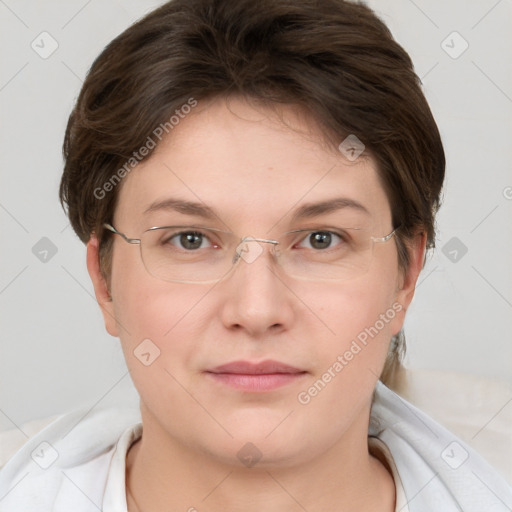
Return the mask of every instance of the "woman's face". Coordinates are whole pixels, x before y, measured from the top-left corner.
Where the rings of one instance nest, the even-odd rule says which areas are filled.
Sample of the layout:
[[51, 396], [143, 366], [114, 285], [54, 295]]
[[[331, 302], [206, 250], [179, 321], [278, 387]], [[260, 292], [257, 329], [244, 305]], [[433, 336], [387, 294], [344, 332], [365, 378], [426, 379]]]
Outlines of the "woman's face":
[[[368, 272], [343, 281], [300, 279], [290, 276], [273, 257], [270, 244], [251, 242], [251, 258], [240, 258], [235, 268], [217, 283], [178, 283], [156, 279], [145, 269], [138, 246], [126, 243], [120, 236], [114, 236], [110, 301], [102, 301], [102, 281], [89, 265], [109, 333], [120, 338], [129, 370], [140, 397], [145, 431], [230, 464], [253, 460], [268, 466], [305, 462], [325, 452], [350, 432], [366, 433], [369, 409], [374, 388], [384, 364], [390, 338], [400, 330], [420, 267], [425, 243], [418, 243], [409, 277], [399, 273], [395, 240], [375, 244]], [[306, 228], [370, 226], [374, 237], [383, 237], [393, 230], [390, 207], [372, 159], [360, 157], [353, 161], [328, 149], [311, 133], [306, 137], [305, 117], [289, 106], [280, 109], [289, 126], [282, 123], [271, 111], [235, 98], [227, 103], [220, 99], [198, 106], [178, 123], [149, 159], [138, 165], [123, 181], [113, 225], [129, 237], [138, 238], [150, 226], [197, 225], [233, 231], [236, 235], [274, 240], [287, 231]], [[241, 369], [215, 373], [214, 368], [236, 361], [255, 363], [272, 360], [296, 368], [296, 373], [263, 377], [234, 375], [246, 371]], [[342, 198], [359, 203], [364, 209], [345, 204], [310, 217], [293, 218], [302, 207]], [[210, 219], [199, 215], [198, 209], [157, 205], [171, 199], [193, 203], [214, 213]], [[307, 238], [293, 250], [322, 251]], [[95, 240], [89, 243], [90, 257], [96, 257]], [[215, 250], [203, 239], [202, 250]], [[336, 245], [342, 241], [334, 236], [329, 243]]]

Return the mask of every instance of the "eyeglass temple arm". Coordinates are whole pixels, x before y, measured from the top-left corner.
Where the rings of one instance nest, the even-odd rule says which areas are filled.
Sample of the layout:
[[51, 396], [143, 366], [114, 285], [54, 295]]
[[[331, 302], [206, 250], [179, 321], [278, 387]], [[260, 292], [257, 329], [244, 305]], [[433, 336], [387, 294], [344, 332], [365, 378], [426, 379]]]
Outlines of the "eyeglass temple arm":
[[387, 242], [396, 232], [398, 230], [400, 226], [399, 226], [392, 231], [392, 232], [387, 235], [383, 237], [377, 238], [379, 237], [371, 237], [374, 243], [375, 242]]
[[118, 231], [110, 224], [106, 223], [104, 223], [104, 227], [115, 234], [120, 235], [127, 243], [134, 244], [139, 244], [141, 243], [140, 239], [136, 239], [127, 237], [125, 234]]

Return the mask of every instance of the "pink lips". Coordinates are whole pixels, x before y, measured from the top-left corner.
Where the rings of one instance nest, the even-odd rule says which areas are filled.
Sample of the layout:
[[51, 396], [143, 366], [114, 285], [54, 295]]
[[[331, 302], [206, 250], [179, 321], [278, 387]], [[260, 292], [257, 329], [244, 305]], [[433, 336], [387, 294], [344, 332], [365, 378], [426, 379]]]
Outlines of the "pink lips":
[[216, 381], [243, 391], [252, 392], [258, 392], [269, 391], [298, 380], [304, 376], [307, 372], [280, 362], [271, 360], [267, 360], [259, 363], [253, 363], [246, 361], [235, 361], [224, 365], [218, 366], [206, 372], [209, 375]]

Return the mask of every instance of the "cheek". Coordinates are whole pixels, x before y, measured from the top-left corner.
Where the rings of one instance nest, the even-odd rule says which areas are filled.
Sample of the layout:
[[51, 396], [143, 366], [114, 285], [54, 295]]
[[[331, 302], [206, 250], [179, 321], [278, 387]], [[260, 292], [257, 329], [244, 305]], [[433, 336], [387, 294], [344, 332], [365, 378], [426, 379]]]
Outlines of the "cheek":
[[319, 316], [330, 330], [316, 341], [316, 347], [310, 347], [317, 358], [315, 362], [315, 373], [301, 390], [296, 399], [303, 411], [312, 416], [325, 417], [325, 411], [331, 411], [332, 432], [339, 432], [346, 428], [348, 419], [357, 416], [358, 412], [370, 402], [373, 391], [384, 366], [390, 340], [392, 336], [393, 321], [400, 306], [393, 302], [394, 296], [392, 282], [372, 279], [370, 275], [366, 279], [343, 284], [337, 291], [323, 291], [321, 302], [317, 302]]
[[116, 314], [120, 322], [127, 327], [127, 331], [120, 331], [123, 352], [131, 378], [146, 408], [155, 417], [163, 420], [169, 432], [178, 437], [184, 432], [189, 432], [198, 419], [204, 417], [204, 411], [191, 397], [188, 390], [194, 389], [191, 379], [201, 340], [208, 327], [202, 299], [206, 292], [199, 287], [154, 281], [143, 275], [140, 279], [135, 279], [135, 274], [131, 274], [130, 279], [119, 286], [119, 300], [116, 305]]
[[344, 340], [356, 338], [360, 334], [376, 324], [379, 333], [385, 336], [390, 333], [392, 321], [395, 317], [397, 307], [393, 308], [395, 297], [394, 279], [376, 279], [370, 276], [354, 281], [341, 283], [339, 288], [330, 287], [318, 292], [316, 297], [322, 297], [321, 301], [316, 301], [325, 318], [325, 322], [330, 330], [334, 332], [333, 338]]
[[[132, 380], [140, 396], [146, 413], [163, 423], [167, 432], [178, 438], [188, 435], [204, 436], [197, 418], [204, 419], [205, 413], [197, 401], [192, 398], [190, 393], [194, 388], [191, 378], [200, 342], [208, 328], [206, 297], [210, 287], [163, 282], [152, 278], [143, 267], [128, 260], [113, 278], [112, 285], [116, 318], [125, 328], [119, 331], [125, 359]], [[214, 430], [217, 426], [213, 421], [211, 426]]]
[[203, 304], [202, 299], [208, 291], [207, 287], [165, 282], [154, 278], [147, 272], [140, 259], [139, 254], [120, 253], [116, 258], [113, 267], [115, 271], [112, 275], [112, 292], [114, 311], [127, 364], [135, 381], [147, 362], [153, 365], [153, 361], [162, 367], [176, 367], [179, 360], [180, 366], [187, 363], [195, 348], [193, 341], [204, 327], [205, 316], [202, 312]]
[[326, 334], [322, 336], [320, 353], [323, 367], [320, 371], [328, 370], [341, 356], [344, 374], [350, 374], [353, 381], [361, 380], [364, 374], [372, 380], [374, 374], [379, 375], [387, 354], [389, 343], [403, 308], [395, 301], [396, 277], [388, 268], [387, 274], [378, 271], [368, 274], [359, 280], [342, 283], [337, 287], [330, 286], [309, 294], [312, 304], [317, 304], [310, 309], [318, 311], [318, 315], [328, 329], [322, 329]]

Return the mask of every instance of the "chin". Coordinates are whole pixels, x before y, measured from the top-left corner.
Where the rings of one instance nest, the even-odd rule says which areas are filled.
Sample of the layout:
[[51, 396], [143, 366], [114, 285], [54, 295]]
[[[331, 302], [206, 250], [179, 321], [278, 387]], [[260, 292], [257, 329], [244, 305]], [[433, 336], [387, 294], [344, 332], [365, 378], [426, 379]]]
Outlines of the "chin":
[[282, 414], [279, 421], [271, 420], [260, 420], [259, 422], [239, 420], [237, 424], [223, 424], [234, 438], [222, 434], [214, 440], [205, 434], [204, 439], [208, 439], [209, 446], [205, 447], [216, 460], [221, 461], [227, 465], [257, 469], [271, 469], [291, 467], [306, 462], [315, 456], [316, 451], [322, 451], [321, 447], [317, 447], [309, 440], [306, 432], [298, 432], [293, 426], [289, 418], [283, 420], [289, 412]]
[[218, 444], [214, 447], [210, 447], [212, 457], [219, 461], [229, 466], [251, 469], [252, 471], [290, 468], [299, 464], [307, 462], [309, 458], [306, 454], [302, 446], [295, 445], [283, 444], [280, 440], [276, 442], [272, 442], [268, 440], [246, 440], [234, 439], [229, 442], [230, 447], [226, 450], [218, 450]]

